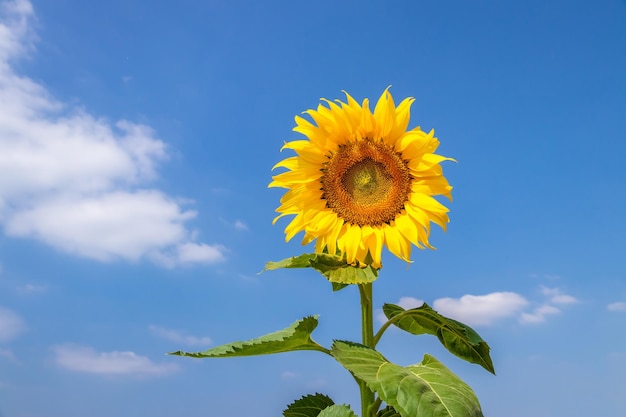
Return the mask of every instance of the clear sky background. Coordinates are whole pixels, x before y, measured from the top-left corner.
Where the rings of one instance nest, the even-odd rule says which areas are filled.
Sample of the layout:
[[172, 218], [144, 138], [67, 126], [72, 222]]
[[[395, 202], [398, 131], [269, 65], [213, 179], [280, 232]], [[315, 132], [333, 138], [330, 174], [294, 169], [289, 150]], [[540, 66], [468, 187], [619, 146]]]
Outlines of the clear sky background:
[[298, 239], [284, 243], [285, 219], [270, 225], [283, 190], [267, 188], [283, 142], [296, 139], [293, 117], [324, 99], [344, 98], [341, 91], [375, 100], [389, 84], [396, 101], [415, 96], [410, 127], [434, 128], [441, 143], [439, 153], [459, 160], [444, 163], [444, 172], [454, 187], [448, 232], [434, 230], [431, 240], [437, 251], [415, 251], [411, 267], [385, 252], [383, 269], [374, 289], [377, 309], [386, 301], [414, 307], [424, 300], [443, 313], [469, 323], [490, 343], [497, 376], [455, 358], [430, 338], [388, 331], [379, 348], [390, 359], [404, 365], [419, 362], [424, 352], [432, 353], [475, 388], [486, 416], [526, 417], [593, 416], [626, 416], [626, 60], [626, 2], [617, 0], [443, 1], [145, 1], [17, 0], [0, 2], [0, 417], [277, 416], [291, 400], [319, 391], [358, 410], [358, 391], [352, 379], [332, 358], [313, 352], [235, 359], [197, 360], [163, 355], [174, 350], [194, 351], [279, 330], [305, 315], [321, 314], [315, 340], [328, 346], [334, 338], [359, 340], [358, 294], [354, 287], [333, 294], [327, 281], [310, 270], [260, 272], [265, 262], [303, 253]]

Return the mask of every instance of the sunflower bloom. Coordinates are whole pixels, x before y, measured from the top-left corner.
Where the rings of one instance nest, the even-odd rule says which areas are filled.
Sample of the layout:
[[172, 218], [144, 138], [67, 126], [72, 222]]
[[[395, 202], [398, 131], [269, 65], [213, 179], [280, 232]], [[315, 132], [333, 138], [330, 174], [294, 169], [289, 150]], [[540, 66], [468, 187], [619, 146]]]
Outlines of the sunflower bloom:
[[291, 149], [297, 154], [283, 160], [273, 167], [288, 170], [275, 176], [269, 186], [289, 189], [281, 199], [274, 222], [285, 215], [296, 215], [285, 229], [287, 242], [300, 232], [304, 231], [303, 246], [316, 240], [316, 252], [341, 253], [350, 264], [369, 264], [380, 269], [383, 245], [396, 256], [410, 263], [411, 246], [432, 248], [428, 241], [431, 221], [445, 229], [448, 222], [448, 209], [432, 196], [441, 195], [451, 198], [451, 187], [443, 175], [440, 162], [452, 159], [435, 154], [439, 143], [432, 130], [427, 134], [418, 127], [407, 131], [413, 98], [406, 98], [396, 107], [389, 89], [382, 93], [372, 113], [366, 98], [361, 105], [346, 92], [347, 102], [322, 100], [317, 110], [306, 110], [313, 123], [300, 116], [295, 117], [296, 126], [293, 130], [305, 136], [309, 140], [296, 140], [285, 144], [282, 149]]

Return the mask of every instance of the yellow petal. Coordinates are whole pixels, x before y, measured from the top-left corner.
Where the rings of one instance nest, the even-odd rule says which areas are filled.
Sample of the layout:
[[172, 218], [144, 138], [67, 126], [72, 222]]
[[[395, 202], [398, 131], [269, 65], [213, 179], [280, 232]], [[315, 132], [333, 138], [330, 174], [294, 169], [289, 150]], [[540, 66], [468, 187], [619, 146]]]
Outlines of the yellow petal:
[[298, 157], [293, 157], [287, 158], [281, 161], [273, 166], [272, 169], [273, 170], [277, 168], [282, 167], [292, 170], [298, 167]]
[[312, 235], [305, 232], [302, 242], [301, 241], [302, 246], [308, 245], [310, 243], [316, 238], [315, 235]]
[[383, 243], [384, 245], [384, 234], [381, 228], [377, 227], [371, 227], [371, 232], [365, 244], [366, 248], [368, 249], [373, 261], [371, 265], [375, 268], [380, 268], [382, 264], [381, 262]]
[[304, 229], [304, 216], [299, 212], [288, 225], [285, 229], [286, 237], [285, 239], [287, 242], [293, 238], [296, 234]]
[[348, 224], [346, 230], [345, 234], [341, 237], [342, 248], [342, 252], [345, 252], [347, 260], [347, 262], [352, 264], [356, 262], [356, 256], [359, 246], [361, 242], [361, 230], [359, 226]]
[[430, 231], [430, 218], [428, 214], [422, 209], [413, 205], [408, 201], [405, 205], [405, 209], [407, 213], [417, 224], [421, 226], [425, 234], [425, 238], [420, 240], [426, 244], [427, 244]]
[[374, 118], [378, 127], [378, 137], [372, 138], [373, 139], [384, 139], [388, 144], [393, 145], [393, 142], [387, 142], [389, 134], [395, 126], [395, 105], [392, 97], [388, 90], [389, 86], [381, 95], [374, 109]]
[[394, 221], [389, 225], [385, 225], [383, 229], [384, 232], [385, 242], [390, 252], [396, 256], [406, 261], [410, 261], [404, 257], [402, 240], [404, 239], [400, 234], [398, 230], [395, 226]]
[[372, 227], [365, 225], [367, 226], [361, 226], [361, 236], [360, 243], [358, 247], [356, 255], [356, 260], [360, 263], [358, 264], [366, 265], [366, 261], [367, 255], [369, 251], [369, 242], [373, 236], [373, 232]]
[[392, 145], [396, 143], [401, 136], [406, 132], [409, 123], [410, 115], [410, 108], [415, 99], [410, 97], [403, 100], [398, 106], [395, 111], [396, 115], [395, 126], [389, 134], [388, 142]]
[[445, 213], [449, 211], [449, 209], [432, 197], [424, 194], [418, 193], [409, 193], [409, 200], [412, 204], [416, 206], [432, 212], [441, 212]]
[[329, 230], [334, 226], [337, 220], [337, 215], [333, 212], [329, 210], [320, 210], [312, 220], [310, 224], [307, 227], [307, 232], [312, 233], [316, 235], [324, 235], [328, 234]]
[[440, 142], [435, 138], [429, 135], [417, 128], [402, 135], [396, 143], [396, 149], [402, 153], [404, 159], [409, 160], [414, 160], [420, 158], [425, 154], [434, 152], [437, 148]]
[[328, 235], [327, 248], [328, 246], [328, 253], [335, 255], [337, 251], [337, 241], [339, 236], [341, 232], [344, 227], [344, 220], [338, 217], [336, 222], [331, 230]]
[[376, 122], [369, 108], [369, 103], [368, 99], [364, 99], [362, 107], [360, 124], [357, 130], [357, 140], [361, 140], [366, 138], [379, 139], [374, 137], [374, 130], [376, 126]]
[[405, 213], [406, 214], [401, 214], [396, 217], [395, 223], [399, 230], [402, 235], [412, 243], [415, 244], [418, 248], [423, 249], [423, 247], [420, 243], [420, 234], [417, 226], [409, 215]]
[[411, 185], [411, 192], [424, 194], [431, 195], [442, 195], [446, 196], [450, 200], [452, 200], [451, 192], [452, 188], [449, 184], [446, 178], [442, 176], [435, 176], [431, 177], [422, 177], [415, 179]]
[[442, 162], [448, 160], [454, 161], [454, 159], [445, 157], [440, 155], [429, 153], [425, 153], [421, 158], [417, 158], [409, 161], [408, 167], [413, 171], [420, 172], [427, 171]]
[[313, 163], [322, 163], [326, 158], [325, 154], [327, 150], [318, 146], [313, 145], [310, 141], [304, 140], [295, 140], [297, 141], [286, 142], [281, 149], [281, 151], [285, 149], [292, 149], [302, 158]]
[[293, 185], [312, 182], [320, 178], [323, 174], [320, 170], [306, 169], [301, 169], [303, 170], [290, 171], [282, 173], [272, 177], [274, 181], [269, 185], [273, 187], [276, 186], [283, 187], [286, 185]]

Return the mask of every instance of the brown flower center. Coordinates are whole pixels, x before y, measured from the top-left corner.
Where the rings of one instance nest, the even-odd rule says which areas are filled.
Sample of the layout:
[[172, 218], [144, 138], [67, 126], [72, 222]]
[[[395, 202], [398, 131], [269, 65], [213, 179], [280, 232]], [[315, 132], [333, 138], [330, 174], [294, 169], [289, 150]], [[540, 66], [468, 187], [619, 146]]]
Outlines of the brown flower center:
[[336, 153], [331, 156], [324, 169], [324, 173], [321, 179], [323, 196], [328, 207], [347, 222], [361, 226], [369, 225], [374, 226], [391, 222], [404, 207], [410, 190], [411, 176], [407, 165], [393, 148], [383, 142], [368, 139], [348, 143], [339, 147]]

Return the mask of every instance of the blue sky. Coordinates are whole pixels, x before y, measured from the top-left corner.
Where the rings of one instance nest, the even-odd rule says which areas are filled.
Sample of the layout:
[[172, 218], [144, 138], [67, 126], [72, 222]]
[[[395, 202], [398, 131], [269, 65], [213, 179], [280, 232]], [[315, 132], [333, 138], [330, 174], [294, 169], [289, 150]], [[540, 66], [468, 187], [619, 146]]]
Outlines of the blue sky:
[[359, 339], [358, 293], [353, 287], [332, 294], [328, 283], [311, 271], [275, 271], [258, 275], [265, 262], [303, 253], [298, 239], [284, 243], [284, 221], [271, 225], [282, 190], [267, 188], [283, 141], [299, 138], [292, 130], [294, 115], [317, 105], [319, 98], [341, 98], [344, 89], [359, 100], [378, 97], [389, 84], [396, 100], [414, 96], [411, 125], [434, 130], [441, 141], [439, 152], [459, 161], [444, 164], [444, 172], [454, 187], [448, 232], [434, 231], [431, 240], [437, 251], [415, 251], [411, 267], [385, 252], [384, 267], [374, 289], [377, 308], [387, 301], [413, 307], [424, 300], [441, 312], [473, 325], [491, 346], [497, 377], [455, 358], [429, 339], [388, 331], [379, 348], [389, 359], [404, 364], [419, 362], [424, 352], [432, 353], [475, 388], [486, 416], [543, 417], [596, 415], [620, 417], [626, 414], [626, 242], [626, 167], [626, 3], [622, 1], [428, 2], [420, 1], [341, 2], [146, 1], [13, 0], [0, 4], [0, 417], [279, 415], [286, 403], [317, 390], [358, 407], [358, 392], [349, 375], [328, 357], [308, 351], [265, 357], [203, 361], [163, 355], [170, 350], [198, 350], [275, 331], [306, 315], [321, 314], [315, 339], [326, 346], [334, 339]]

